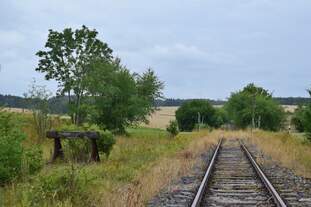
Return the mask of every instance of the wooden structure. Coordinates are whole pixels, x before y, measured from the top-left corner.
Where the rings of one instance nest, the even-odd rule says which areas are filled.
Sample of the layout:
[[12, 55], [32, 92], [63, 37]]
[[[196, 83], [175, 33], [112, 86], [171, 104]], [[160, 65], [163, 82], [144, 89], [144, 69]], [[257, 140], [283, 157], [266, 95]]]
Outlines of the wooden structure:
[[91, 149], [92, 147], [90, 160], [95, 162], [99, 162], [100, 160], [96, 140], [100, 138], [100, 136], [99, 132], [92, 131], [80, 132], [57, 131], [47, 131], [46, 135], [48, 139], [49, 138], [55, 139], [54, 140], [54, 150], [51, 162], [55, 161], [58, 157], [62, 159], [64, 158], [64, 154], [62, 149], [61, 140], [62, 138], [69, 139], [87, 138], [91, 140]]

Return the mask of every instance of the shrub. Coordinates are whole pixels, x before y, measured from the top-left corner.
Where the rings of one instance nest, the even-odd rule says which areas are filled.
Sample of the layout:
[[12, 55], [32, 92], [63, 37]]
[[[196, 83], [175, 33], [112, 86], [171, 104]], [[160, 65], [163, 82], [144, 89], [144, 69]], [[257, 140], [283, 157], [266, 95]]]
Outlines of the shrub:
[[48, 100], [51, 96], [51, 92], [47, 90], [45, 86], [38, 85], [36, 84], [36, 80], [34, 79], [30, 86], [28, 93], [24, 93], [26, 100], [30, 101], [29, 105], [31, 106], [32, 113], [33, 115], [34, 126], [38, 137], [38, 141], [41, 142], [45, 138], [45, 134], [47, 130], [51, 127], [51, 118], [48, 116], [49, 110]]
[[224, 108], [215, 108], [216, 112], [215, 110], [214, 120], [214, 124], [216, 128], [218, 128], [222, 126], [224, 124], [228, 123], [229, 121], [228, 115], [226, 111], [225, 112]]
[[43, 162], [42, 153], [43, 155], [42, 149], [38, 146], [31, 146], [33, 147], [24, 150], [23, 162], [24, 170], [27, 174], [33, 174], [39, 171], [43, 166]]
[[113, 147], [113, 146], [116, 142], [116, 141], [113, 134], [108, 130], [104, 130], [100, 129], [97, 125], [92, 125], [84, 124], [83, 128], [87, 131], [87, 130], [92, 131], [97, 131], [100, 133], [100, 137], [97, 141], [98, 150], [103, 153], [108, 157]]
[[[73, 140], [69, 139], [65, 139], [63, 143], [64, 143], [64, 149], [65, 157], [72, 161], [80, 162], [84, 162], [89, 161], [91, 148], [90, 149], [91, 143], [89, 139], [75, 139]], [[116, 141], [113, 135], [110, 131], [106, 130], [102, 130], [96, 125], [92, 125], [84, 124], [84, 125], [80, 127], [75, 125], [69, 125], [61, 128], [60, 130], [67, 131], [97, 131], [100, 133], [100, 137], [97, 141], [98, 150], [103, 153], [108, 157], [112, 148]]]
[[303, 132], [304, 130], [304, 110], [303, 106], [299, 105], [297, 109], [296, 109], [292, 118], [291, 117], [291, 122], [295, 127], [295, 129], [299, 132]]
[[178, 123], [178, 125], [181, 131], [190, 131], [194, 129], [195, 125], [198, 121], [199, 115], [201, 124], [207, 124], [212, 127], [217, 127], [214, 120], [215, 120], [215, 110], [211, 104], [208, 101], [204, 100], [193, 100], [191, 101], [186, 102], [180, 106], [176, 112], [176, 119]]
[[303, 119], [303, 127], [306, 134], [307, 139], [310, 141], [311, 141], [311, 104], [309, 104], [304, 108]]
[[0, 112], [0, 184], [10, 181], [19, 175], [21, 171], [21, 166], [23, 153], [22, 142], [25, 138], [25, 134], [19, 129], [17, 121], [12, 118], [11, 114], [3, 112]]
[[179, 133], [178, 124], [176, 120], [171, 120], [169, 123], [169, 124], [166, 129], [167, 131], [167, 133], [168, 131], [173, 138], [175, 136]]
[[59, 201], [69, 201], [73, 204], [79, 204], [83, 206], [87, 205], [87, 195], [85, 192], [87, 184], [90, 180], [87, 175], [87, 174], [71, 165], [72, 166], [53, 171], [49, 175], [40, 176], [36, 179], [34, 183], [31, 187], [29, 198], [31, 202], [31, 206], [42, 206], [47, 203], [53, 204], [54, 203], [59, 203]]
[[110, 131], [106, 130], [104, 131], [100, 131], [100, 139], [97, 140], [98, 150], [106, 155], [106, 157], [108, 157], [113, 147], [113, 146], [116, 142], [116, 141], [113, 135]]
[[237, 127], [241, 128], [245, 128], [253, 124], [253, 116], [254, 118], [254, 123], [256, 128], [260, 128], [265, 130], [269, 130], [276, 131], [281, 129], [284, 119], [285, 114], [283, 108], [276, 102], [272, 99], [272, 95], [266, 90], [253, 84], [249, 84], [240, 91], [232, 93], [225, 106], [226, 111], [227, 111], [230, 118]]

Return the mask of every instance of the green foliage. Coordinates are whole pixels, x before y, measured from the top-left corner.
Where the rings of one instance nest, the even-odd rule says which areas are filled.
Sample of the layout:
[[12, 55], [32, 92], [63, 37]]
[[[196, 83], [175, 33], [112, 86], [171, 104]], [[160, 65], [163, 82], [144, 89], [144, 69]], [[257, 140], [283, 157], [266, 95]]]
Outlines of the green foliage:
[[[92, 142], [88, 139], [80, 138], [82, 139], [65, 139], [63, 142], [65, 157], [69, 159], [70, 161], [79, 162], [85, 162], [89, 161], [91, 148], [90, 149], [91, 143]], [[91, 125], [85, 124], [82, 126], [71, 125], [63, 126], [59, 129], [62, 131], [95, 131], [99, 132], [100, 136], [100, 138], [96, 140], [99, 152], [103, 153], [108, 157], [113, 147], [113, 146], [116, 142], [115, 138], [111, 132], [107, 130], [103, 130], [99, 127], [95, 125]]]
[[[129, 137], [122, 136], [118, 137], [119, 141], [114, 147], [108, 159], [96, 165], [74, 165], [73, 170], [71, 166], [58, 165], [48, 166], [48, 167], [24, 182], [3, 188], [3, 194], [0, 193], [0, 198], [2, 194], [4, 206], [23, 206], [27, 207], [46, 206], [100, 206], [106, 203], [119, 198], [118, 196], [110, 197], [115, 195], [115, 186], [126, 186], [136, 181], [138, 177], [149, 172], [150, 166], [157, 162], [162, 162], [163, 158], [172, 157], [177, 153], [183, 151], [194, 138], [199, 138], [206, 135], [206, 131], [179, 134], [173, 139], [168, 139], [168, 134], [165, 130], [146, 128], [128, 128]], [[115, 202], [111, 205], [117, 206]], [[85, 128], [91, 128], [89, 125]]]
[[23, 154], [22, 142], [25, 138], [25, 134], [19, 129], [18, 124], [12, 117], [9, 113], [0, 112], [0, 184], [11, 181], [20, 174]]
[[43, 206], [48, 203], [52, 206], [56, 203], [63, 201], [70, 201], [74, 205], [87, 205], [87, 195], [85, 192], [85, 187], [89, 179], [86, 174], [72, 165], [63, 169], [55, 170], [47, 175], [40, 176], [36, 179], [34, 183], [28, 191], [29, 206]]
[[42, 153], [43, 155], [42, 149], [38, 146], [32, 146], [32, 147], [25, 149], [24, 148], [23, 163], [23, 167], [24, 167], [23, 171], [26, 173], [31, 175], [36, 173], [43, 168], [43, 160]]
[[178, 124], [176, 120], [171, 120], [169, 123], [169, 124], [166, 129], [167, 133], [168, 131], [172, 137], [174, 137], [179, 133]]
[[129, 70], [124, 67], [117, 61], [112, 64], [102, 61], [98, 61], [91, 65], [86, 81], [87, 89], [93, 99], [92, 101], [93, 105], [89, 104], [89, 110], [91, 121], [106, 129], [116, 132], [124, 133], [127, 126], [143, 121], [146, 121], [146, 117], [153, 111], [153, 103], [155, 99], [160, 97], [163, 85], [157, 78], [152, 70], [148, 70], [140, 76], [137, 74], [131, 74]]
[[[74, 32], [71, 28], [67, 28], [60, 32], [49, 30], [48, 40], [45, 45], [46, 50], [37, 52], [36, 55], [40, 58], [38, 66], [36, 70], [40, 72], [45, 73], [45, 77], [47, 80], [54, 79], [59, 82], [59, 91], [62, 95], [67, 93], [72, 110], [71, 112], [74, 123], [80, 123], [80, 107], [86, 94], [84, 80], [88, 71], [88, 66], [92, 61], [99, 60], [112, 61], [112, 51], [107, 44], [96, 38], [98, 33], [96, 30], [91, 30], [83, 25], [81, 29], [76, 29]], [[74, 97], [70, 96], [73, 91]]]
[[114, 144], [116, 143], [116, 141], [113, 135], [110, 131], [107, 130], [103, 131], [104, 130], [100, 131], [100, 139], [97, 140], [98, 150], [106, 155], [107, 158], [109, 156]]
[[[300, 105], [295, 111], [295, 112], [291, 121], [295, 125], [296, 129], [300, 132], [305, 132], [306, 137], [310, 142], [311, 140], [311, 103], [309, 103], [304, 106]], [[311, 97], [311, 89], [310, 89], [307, 90], [307, 91]]]
[[225, 105], [225, 108], [228, 113], [228, 115], [237, 127], [241, 128], [245, 128], [251, 125], [254, 117], [254, 122], [255, 126], [262, 129], [275, 131], [281, 129], [284, 118], [284, 111], [282, 107], [276, 102], [272, 98], [271, 94], [266, 90], [260, 87], [256, 87], [254, 84], [250, 84], [241, 91], [234, 93], [232, 93], [228, 101]]
[[214, 126], [217, 128], [221, 127], [222, 125], [227, 123], [229, 122], [229, 118], [226, 110], [222, 107], [220, 108], [215, 108], [214, 122]]
[[295, 127], [295, 129], [299, 132], [303, 132], [304, 130], [304, 121], [305, 111], [303, 106], [301, 105], [299, 105], [297, 109], [295, 111], [292, 117], [291, 122]]
[[66, 160], [67, 159], [74, 162], [87, 162], [89, 159], [90, 147], [90, 143], [89, 139], [84, 139], [80, 138], [82, 139], [64, 139], [63, 144], [64, 152]]
[[20, 118], [14, 114], [10, 113], [3, 112], [2, 113], [0, 109], [0, 185], [11, 181], [17, 178], [19, 178], [37, 173], [43, 166], [42, 150], [39, 145], [33, 145], [26, 148], [21, 144], [25, 139], [27, 135], [22, 132], [21, 127], [22, 124]]
[[203, 124], [207, 124], [212, 127], [219, 127], [219, 123], [215, 122], [215, 119], [217, 119], [216, 115], [216, 111], [213, 107], [208, 101], [204, 100], [193, 100], [183, 104], [178, 109], [176, 112], [176, 119], [178, 123], [178, 125], [181, 131], [190, 131], [194, 129], [195, 125], [195, 124], [199, 122], [199, 116], [200, 118], [200, 123]]
[[45, 86], [36, 85], [36, 81], [34, 80], [32, 84], [30, 86], [28, 93], [24, 94], [25, 98], [29, 101], [31, 101], [31, 107], [33, 118], [35, 128], [39, 139], [38, 141], [41, 142], [45, 138], [45, 134], [48, 129], [50, 129], [51, 125], [51, 120], [49, 116], [48, 115], [49, 111], [49, 107], [48, 100], [51, 95], [51, 92], [47, 90]]
[[[120, 58], [113, 59], [112, 55], [112, 51], [107, 44], [102, 42], [96, 38], [97, 34], [97, 30], [90, 30], [84, 26], [74, 31], [70, 28], [66, 28], [63, 32], [49, 30], [48, 40], [45, 46], [47, 50], [36, 52], [40, 58], [39, 64], [36, 70], [45, 73], [46, 80], [55, 79], [59, 84], [59, 91], [62, 95], [67, 94], [69, 103], [68, 107], [74, 124], [82, 124], [87, 118], [104, 128], [115, 131], [121, 132], [125, 132], [125, 128], [131, 124], [147, 120], [146, 118], [153, 110], [153, 104], [156, 99], [161, 97], [161, 90], [163, 87], [163, 83], [159, 81], [157, 77], [151, 69], [149, 69], [141, 75], [137, 74], [131, 74], [130, 71], [120, 64]], [[70, 95], [73, 91], [74, 96]]]
[[310, 141], [311, 141], [311, 104], [309, 104], [305, 107], [303, 115], [303, 127], [306, 134], [307, 139]]

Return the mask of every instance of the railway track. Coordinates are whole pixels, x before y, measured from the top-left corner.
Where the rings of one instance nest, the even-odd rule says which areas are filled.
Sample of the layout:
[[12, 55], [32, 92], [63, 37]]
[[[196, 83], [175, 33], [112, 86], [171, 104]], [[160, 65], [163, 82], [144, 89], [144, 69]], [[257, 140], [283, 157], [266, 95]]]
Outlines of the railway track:
[[192, 207], [205, 206], [278, 206], [285, 207], [286, 205], [278, 193], [266, 177], [245, 146], [238, 140], [229, 139], [227, 140], [221, 140], [216, 148], [207, 170], [195, 198], [192, 204]]

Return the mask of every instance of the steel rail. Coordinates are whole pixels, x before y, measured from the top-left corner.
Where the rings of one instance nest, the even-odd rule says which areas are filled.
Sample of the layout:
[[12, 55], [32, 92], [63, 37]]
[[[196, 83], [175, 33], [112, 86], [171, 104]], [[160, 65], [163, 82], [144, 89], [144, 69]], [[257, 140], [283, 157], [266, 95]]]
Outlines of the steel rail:
[[257, 173], [261, 180], [269, 191], [272, 196], [274, 201], [278, 207], [287, 207], [287, 206], [279, 194], [270, 182], [264, 173], [254, 159], [251, 154], [242, 142], [240, 141], [241, 148], [242, 148], [250, 162], [251, 162], [251, 164]]
[[204, 193], [209, 179], [213, 168], [216, 161], [217, 156], [222, 142], [222, 140], [221, 138], [214, 152], [213, 156], [206, 172], [202, 181], [195, 197], [192, 203], [191, 207], [197, 207], [199, 206], [202, 199], [202, 197]]

